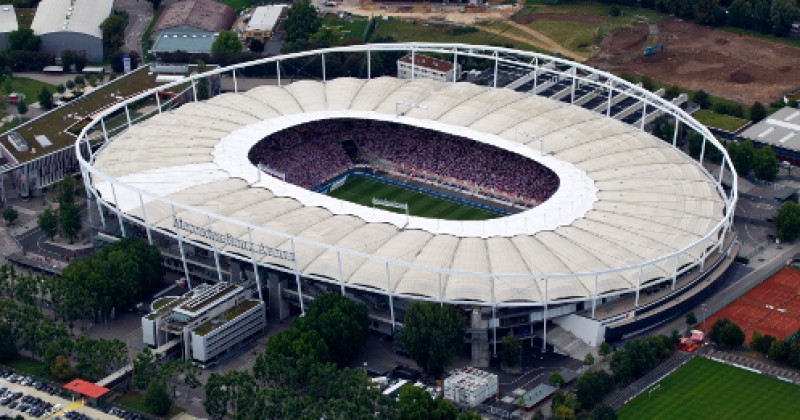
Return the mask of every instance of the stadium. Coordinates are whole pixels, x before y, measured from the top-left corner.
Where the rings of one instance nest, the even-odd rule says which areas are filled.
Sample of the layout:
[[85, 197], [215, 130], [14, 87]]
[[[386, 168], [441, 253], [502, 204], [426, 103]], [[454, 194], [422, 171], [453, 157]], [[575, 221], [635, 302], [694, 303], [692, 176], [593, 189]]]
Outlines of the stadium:
[[[410, 43], [348, 46], [273, 57], [219, 69], [169, 84], [110, 107], [82, 131], [75, 145], [88, 195], [94, 197], [106, 233], [124, 236], [140, 235], [161, 248], [167, 266], [182, 273], [190, 284], [225, 280], [251, 287], [269, 304], [270, 315], [284, 318], [294, 310], [302, 313], [309, 299], [332, 290], [368, 304], [374, 329], [391, 334], [401, 327], [403, 309], [418, 299], [455, 305], [469, 318], [474, 363], [484, 365], [504, 334], [512, 333], [564, 348], [564, 336], [576, 337], [590, 346], [642, 330], [675, 315], [714, 284], [736, 252], [732, 223], [737, 194], [736, 175], [726, 151], [708, 130], [671, 102], [607, 73], [559, 58], [498, 47]], [[385, 53], [430, 55], [484, 63], [489, 86], [460, 82], [372, 75], [371, 57]], [[654, 137], [645, 130], [654, 119], [664, 117], [706, 139], [698, 162], [678, 149], [679, 129], [670, 143]], [[163, 89], [191, 82], [195, 98], [180, 106], [157, 106], [151, 113], [132, 119], [128, 108]], [[361, 56], [366, 77], [326, 78], [326, 58], [338, 54]], [[252, 66], [275, 66], [276, 82], [240, 91], [238, 74]], [[320, 74], [288, 83], [280, 74], [287, 62], [318, 59]], [[233, 84], [232, 91], [198, 101], [198, 87], [209, 76], [221, 76]], [[128, 118], [128, 129], [112, 137], [104, 128], [105, 119], [123, 109]], [[703, 165], [707, 147], [717, 148], [723, 159], [715, 166]], [[509, 74], [521, 75], [517, 81], [505, 82]]]

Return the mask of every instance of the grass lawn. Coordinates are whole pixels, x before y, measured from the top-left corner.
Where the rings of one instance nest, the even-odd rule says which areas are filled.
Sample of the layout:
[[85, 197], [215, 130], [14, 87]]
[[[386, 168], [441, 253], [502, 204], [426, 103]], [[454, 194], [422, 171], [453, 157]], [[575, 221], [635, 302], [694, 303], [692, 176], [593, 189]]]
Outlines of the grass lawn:
[[702, 109], [694, 113], [693, 117], [703, 124], [709, 126], [729, 131], [734, 131], [745, 124], [747, 120], [727, 115], [717, 113], [710, 110]]
[[800, 410], [800, 387], [773, 378], [698, 357], [688, 363], [660, 382], [660, 389], [653, 392], [651, 396], [646, 392], [621, 408], [618, 412], [619, 419], [674, 419], [681, 418], [704, 419], [735, 419], [739, 420], [784, 419], [796, 418]]
[[221, 0], [220, 2], [229, 6], [237, 10], [241, 10], [264, 2], [260, 0]]
[[41, 362], [31, 359], [23, 357], [18, 357], [17, 359], [4, 362], [5, 365], [18, 371], [44, 379], [51, 380], [49, 373], [44, 367]]
[[357, 16], [347, 20], [338, 18], [335, 14], [326, 14], [322, 20], [322, 25], [339, 29], [342, 33], [344, 39], [356, 39], [361, 40], [364, 32], [369, 20], [365, 17]]
[[43, 86], [46, 87], [53, 93], [55, 93], [55, 86], [29, 78], [21, 77], [11, 77], [13, 91], [19, 93], [23, 93], [26, 97], [25, 103], [29, 105], [38, 101], [38, 96]]
[[423, 23], [406, 22], [397, 19], [390, 18], [386, 20], [380, 20], [372, 36], [390, 36], [401, 42], [435, 42], [458, 43], [507, 47], [529, 51], [540, 51], [527, 44], [503, 36], [481, 31], [457, 35], [453, 34], [454, 26]]
[[[384, 183], [374, 179], [358, 175], [351, 175], [342, 186], [327, 194], [333, 197], [369, 207], [372, 207], [372, 197], [405, 203], [409, 204], [409, 213], [414, 216], [452, 220], [485, 220], [500, 217], [501, 215], [493, 212], [461, 204], [431, 195]], [[381, 209], [405, 214], [404, 210], [380, 207]]]
[[[147, 406], [144, 401], [144, 394], [133, 392], [118, 397], [112, 402], [138, 412], [153, 415]], [[171, 418], [187, 410], [173, 404], [170, 408], [169, 413], [163, 418]]]

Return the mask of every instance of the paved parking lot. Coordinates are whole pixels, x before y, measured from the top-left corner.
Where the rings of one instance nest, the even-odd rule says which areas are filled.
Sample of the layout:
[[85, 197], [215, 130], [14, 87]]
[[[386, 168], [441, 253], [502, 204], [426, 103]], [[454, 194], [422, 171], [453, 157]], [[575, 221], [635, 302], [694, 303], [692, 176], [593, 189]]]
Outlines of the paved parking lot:
[[[98, 410], [64, 398], [57, 395], [51, 395], [37, 390], [33, 387], [21, 385], [17, 383], [12, 383], [4, 378], [0, 378], [0, 387], [5, 387], [11, 391], [18, 391], [25, 395], [30, 395], [39, 398], [52, 404], [59, 404], [67, 410], [76, 411], [86, 415], [93, 419], [110, 420], [119, 420], [119, 418], [102, 412]], [[21, 414], [18, 410], [11, 409], [7, 406], [0, 406], [0, 415], [6, 415], [14, 417]], [[22, 414], [23, 418], [28, 419], [34, 418], [26, 414]]]

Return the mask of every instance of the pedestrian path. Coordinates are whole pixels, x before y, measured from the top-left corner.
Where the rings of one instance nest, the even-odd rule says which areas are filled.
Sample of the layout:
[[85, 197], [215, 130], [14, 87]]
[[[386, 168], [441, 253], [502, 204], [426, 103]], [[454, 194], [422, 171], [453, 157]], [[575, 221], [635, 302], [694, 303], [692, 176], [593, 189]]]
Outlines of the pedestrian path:
[[778, 378], [791, 381], [795, 383], [800, 383], [800, 372], [782, 366], [778, 366], [771, 362], [760, 358], [751, 357], [734, 353], [727, 352], [723, 350], [709, 348], [705, 353], [710, 357], [715, 358], [730, 363], [759, 371], [764, 374]]
[[676, 351], [663, 362], [642, 377], [616, 392], [606, 397], [605, 402], [616, 410], [618, 409], [641, 392], [693, 358], [695, 354], [681, 351]]

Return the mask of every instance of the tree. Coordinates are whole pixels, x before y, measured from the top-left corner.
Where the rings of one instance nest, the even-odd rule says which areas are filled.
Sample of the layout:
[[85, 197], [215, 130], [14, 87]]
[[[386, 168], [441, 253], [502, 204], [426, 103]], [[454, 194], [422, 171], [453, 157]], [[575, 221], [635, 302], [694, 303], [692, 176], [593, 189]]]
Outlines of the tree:
[[0, 324], [0, 362], [6, 362], [15, 359], [19, 353], [16, 344], [17, 338], [9, 325], [4, 323], [5, 324]]
[[603, 404], [596, 407], [592, 413], [592, 420], [617, 420], [617, 415], [613, 408], [606, 404]]
[[17, 110], [20, 115], [24, 115], [28, 112], [28, 108], [23, 98], [20, 98], [20, 99], [17, 104]]
[[792, 23], [800, 16], [800, 12], [798, 12], [798, 3], [793, 0], [772, 0], [770, 10], [771, 31], [774, 36], [784, 37], [789, 35]]
[[86, 81], [84, 77], [85, 76], [78, 74], [74, 79], [76, 85], [82, 87], [86, 85]]
[[54, 185], [54, 200], [62, 206], [69, 204], [74, 204], [74, 199], [77, 192], [77, 184], [74, 178], [70, 174], [66, 175]]
[[75, 84], [74, 81], [70, 80], [69, 79], [66, 83], [66, 88], [70, 90], [73, 90], [75, 88]]
[[779, 170], [777, 158], [770, 145], [765, 145], [754, 151], [753, 162], [753, 171], [755, 176], [759, 179], [770, 182], [774, 181], [776, 178]]
[[50, 208], [46, 208], [42, 213], [40, 213], [37, 219], [37, 224], [39, 228], [45, 235], [48, 239], [52, 240], [56, 234], [58, 230], [58, 218], [55, 212], [53, 212]]
[[506, 335], [503, 340], [502, 365], [507, 368], [517, 369], [521, 367], [522, 347], [522, 342], [519, 337], [512, 335]]
[[61, 235], [65, 238], [69, 239], [70, 243], [73, 243], [76, 238], [77, 239], [82, 228], [82, 223], [79, 209], [74, 204], [68, 203], [59, 208], [59, 224], [61, 231]]
[[73, 377], [74, 373], [70, 362], [68, 358], [62, 355], [58, 355], [55, 359], [50, 367], [50, 372], [53, 377], [58, 380], [65, 381]]
[[755, 123], [759, 122], [764, 119], [767, 115], [767, 111], [765, 107], [762, 103], [757, 101], [751, 106], [750, 111], [750, 120]]
[[10, 50], [27, 51], [38, 51], [40, 46], [41, 40], [38, 36], [35, 35], [32, 29], [28, 28], [22, 28], [10, 32], [8, 36], [8, 47]]
[[397, 334], [398, 341], [413, 359], [431, 376], [440, 377], [446, 367], [463, 346], [464, 340], [465, 320], [451, 305], [444, 306], [434, 303], [416, 302], [409, 306], [404, 318], [404, 328]]
[[613, 387], [613, 378], [604, 370], [599, 370], [596, 372], [588, 372], [581, 376], [576, 382], [574, 391], [577, 399], [583, 408], [590, 409], [602, 401], [605, 396]]
[[737, 324], [730, 322], [722, 327], [719, 333], [719, 339], [718, 343], [723, 347], [730, 348], [736, 348], [744, 345], [745, 335], [741, 328]]
[[743, 141], [741, 142], [730, 142], [726, 143], [726, 149], [727, 149], [733, 164], [739, 176], [745, 177], [749, 175], [753, 167], [754, 153], [753, 144], [749, 141]]
[[697, 24], [704, 25], [712, 25], [716, 23], [716, 11], [719, 7], [719, 0], [694, 0], [694, 20]]
[[[201, 100], [206, 100], [210, 97], [208, 81], [208, 77], [204, 77], [198, 80], [197, 80], [195, 88], [197, 92], [197, 99], [203, 101]], [[205, 62], [199, 59], [196, 64], [197, 64], [197, 73], [201, 74], [207, 71], [207, 66]]]
[[550, 374], [550, 375], [548, 379], [548, 383], [552, 386], [559, 388], [564, 385], [565, 382], [562, 375], [561, 376], [560, 372], [555, 371]]
[[727, 23], [733, 26], [748, 29], [751, 25], [751, 21], [752, 9], [748, 1], [749, 0], [734, 0], [727, 9], [728, 15]]
[[773, 219], [776, 230], [776, 236], [783, 241], [792, 241], [800, 235], [800, 204], [790, 201], [788, 201], [781, 205]]
[[263, 42], [257, 39], [255, 39], [250, 42], [249, 46], [249, 50], [254, 53], [263, 53], [265, 49], [265, 46]]
[[399, 392], [398, 410], [398, 414], [397, 418], [401, 420], [414, 420], [426, 418], [435, 419], [451, 419], [455, 420], [458, 412], [453, 405], [446, 401], [441, 399], [433, 399], [429, 393], [423, 389], [409, 384], [401, 388]]
[[595, 361], [594, 357], [591, 353], [587, 353], [585, 357], [584, 356], [583, 364], [586, 366], [590, 366], [594, 365]]
[[164, 381], [160, 380], [153, 380], [148, 386], [145, 392], [144, 399], [145, 405], [147, 406], [151, 413], [161, 416], [168, 414], [170, 408], [172, 403]]
[[43, 86], [38, 96], [38, 100], [41, 107], [47, 110], [52, 109], [54, 105], [53, 98], [52, 94], [46, 86]]
[[135, 387], [141, 390], [147, 389], [151, 382], [156, 377], [157, 367], [155, 364], [155, 356], [149, 347], [145, 347], [144, 350], [137, 354], [132, 363], [132, 382]]
[[102, 32], [104, 46], [107, 56], [120, 50], [120, 48], [125, 44], [125, 29], [128, 23], [125, 15], [117, 14], [113, 14], [109, 16], [101, 23], [100, 28]]
[[18, 216], [18, 212], [14, 207], [10, 206], [7, 206], [3, 211], [3, 217], [7, 224], [8, 225], [14, 224], [12, 223], [17, 220]]
[[286, 35], [286, 42], [306, 41], [310, 39], [311, 35], [317, 32], [321, 26], [321, 20], [314, 7], [308, 0], [301, 0], [293, 3], [288, 9], [286, 18], [283, 24]]
[[767, 355], [773, 342], [777, 339], [770, 335], [763, 335], [757, 330], [753, 332], [750, 340], [749, 347], [754, 351]]
[[699, 322], [698, 321], [695, 315], [692, 311], [689, 311], [685, 316], [685, 320], [687, 327], [690, 327], [695, 325]]
[[315, 299], [309, 307], [305, 317], [297, 321], [299, 330], [311, 329], [315, 330], [325, 342], [332, 360], [341, 366], [347, 364], [357, 354], [368, 338], [369, 321], [367, 307], [363, 304], [357, 303], [337, 293], [329, 293]]
[[160, 8], [161, 0], [146, 0], [151, 4], [154, 11], [158, 10], [159, 6]]
[[704, 90], [697, 90], [692, 96], [692, 102], [697, 103], [702, 109], [707, 109], [711, 106], [711, 102], [710, 97]]
[[599, 354], [604, 357], [608, 355], [612, 352], [612, 348], [610, 344], [608, 342], [604, 341], [600, 344], [599, 349]]
[[56, 91], [60, 94], [64, 94], [66, 90], [64, 84], [59, 84], [58, 86], [57, 84]]
[[212, 45], [212, 54], [216, 55], [223, 54], [230, 54], [242, 52], [242, 45], [236, 32], [231, 30], [229, 31], [220, 31]]

